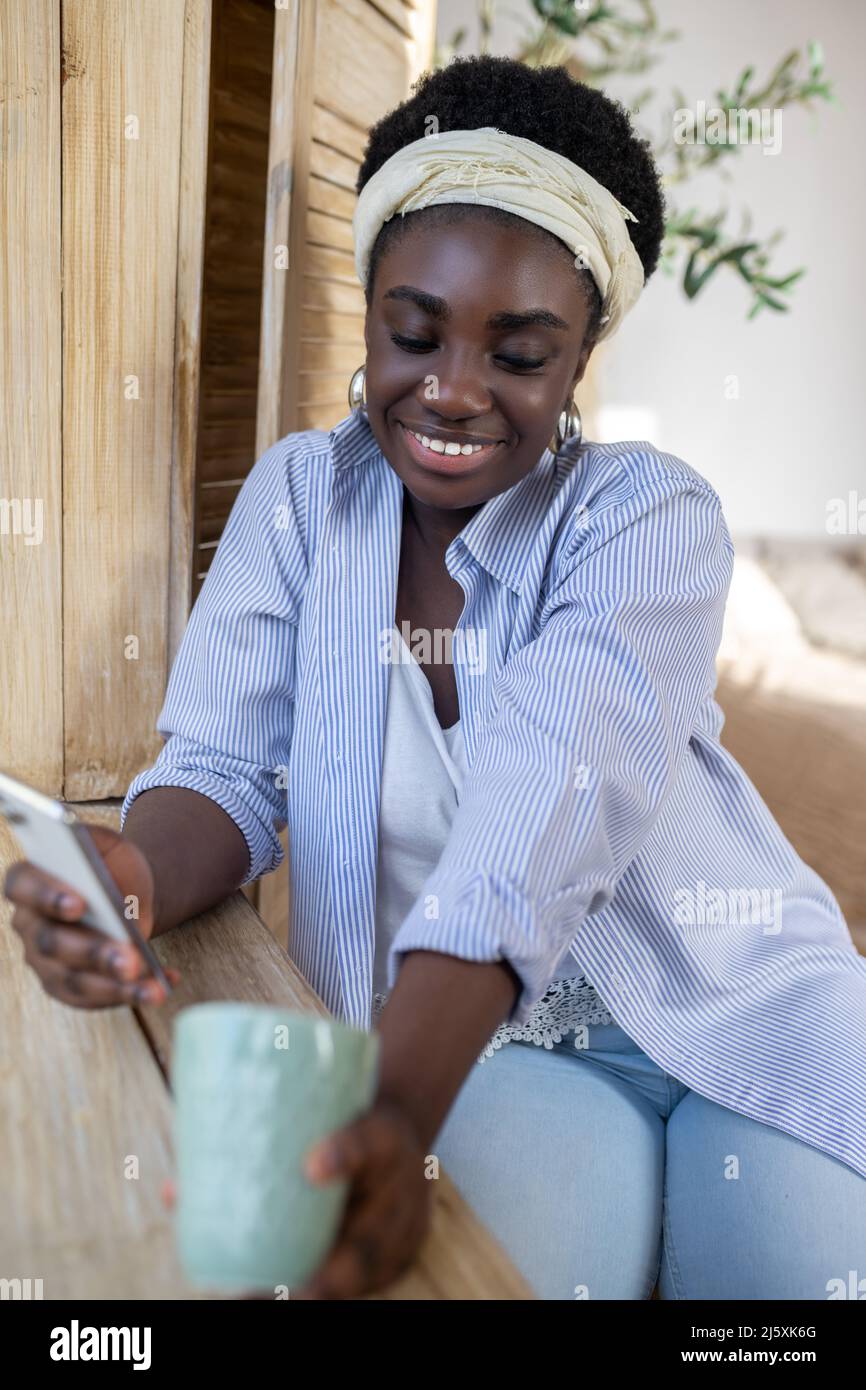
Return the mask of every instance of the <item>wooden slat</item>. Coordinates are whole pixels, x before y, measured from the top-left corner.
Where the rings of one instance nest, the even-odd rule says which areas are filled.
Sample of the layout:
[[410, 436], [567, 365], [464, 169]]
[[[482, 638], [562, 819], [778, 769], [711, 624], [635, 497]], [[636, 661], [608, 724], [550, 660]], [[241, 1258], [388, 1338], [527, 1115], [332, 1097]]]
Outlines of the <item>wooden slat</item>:
[[205, 520], [203, 527], [203, 534], [212, 533], [213, 538], [218, 539], [221, 535], [229, 514], [231, 506], [237, 494], [238, 488], [225, 488], [226, 495], [218, 506], [214, 505], [210, 514]]
[[236, 364], [241, 367], [245, 377], [247, 368], [255, 363], [258, 344], [258, 328], [254, 324], [239, 322], [231, 325], [226, 320], [219, 332], [214, 332], [208, 340], [207, 350], [208, 356], [206, 366], [215, 365], [230, 368]]
[[355, 41], [361, 33], [372, 36], [383, 53], [390, 55], [391, 65], [403, 61], [411, 35], [391, 22], [376, 0], [321, 0], [331, 12], [334, 25], [344, 25], [346, 42]]
[[404, 0], [369, 0], [370, 5], [389, 22], [403, 35], [408, 38], [412, 38], [414, 34], [413, 20], [414, 16], [412, 10], [407, 10]]
[[335, 150], [359, 164], [362, 160], [368, 137], [367, 130], [353, 121], [342, 118], [315, 102], [312, 117], [312, 135], [314, 140]]
[[202, 393], [210, 393], [223, 398], [230, 397], [234, 391], [255, 392], [257, 388], [258, 376], [257, 364], [251, 363], [237, 366], [211, 362], [202, 365], [200, 380], [200, 389]]
[[34, 0], [26, 6], [15, 0], [0, 0], [0, 400], [2, 404], [2, 443], [0, 447], [0, 610], [3, 626], [3, 656], [0, 660], [0, 767], [52, 795], [61, 793], [63, 772], [62, 645], [61, 302], [60, 150], [57, 135], [60, 118], [60, 0]]
[[254, 446], [254, 420], [240, 418], [236, 420], [220, 420], [206, 423], [201, 426], [200, 433], [201, 447], [207, 451], [208, 455], [219, 456], [241, 449], [247, 449], [251, 457]]
[[405, 100], [407, 92], [407, 73], [412, 64], [415, 45], [392, 26], [365, 0], [319, 0], [316, 6], [319, 16], [314, 63], [314, 96], [316, 101], [336, 114], [360, 126], [369, 127], [385, 113]]
[[173, 416], [167, 650], [167, 665], [171, 668], [188, 620], [193, 590], [195, 493], [195, 470], [199, 402], [201, 387], [201, 294], [203, 275], [205, 212], [208, 149], [211, 18], [211, 0], [185, 0], [176, 302], [174, 349], [174, 407]]
[[304, 309], [313, 309], [339, 313], [353, 313], [363, 317], [365, 311], [364, 292], [359, 284], [325, 279], [309, 274], [305, 271], [301, 278], [300, 295]]
[[[256, 91], [254, 86], [252, 102], [248, 91], [235, 92], [229, 89], [223, 89], [220, 94], [222, 118], [238, 130], [254, 132], [267, 142], [269, 127], [268, 110], [259, 102], [255, 101]], [[242, 2], [252, 4], [254, 0], [242, 0]], [[261, 0], [257, 2], [261, 8]], [[261, 24], [261, 16], [257, 22]]]
[[305, 256], [305, 269], [307, 274], [339, 280], [357, 289], [358, 282], [355, 270], [353, 254], [338, 249], [307, 244]]
[[327, 246], [345, 251], [353, 255], [354, 249], [351, 221], [346, 219], [318, 212], [309, 207], [306, 220], [305, 239], [308, 245], [315, 244]]
[[[233, 420], [236, 414], [247, 417], [251, 408], [255, 410], [256, 393], [254, 388], [241, 389], [239, 385], [230, 388], [208, 392], [202, 392], [202, 396], [210, 399], [210, 417], [214, 425], [218, 425]], [[200, 489], [207, 486], [207, 480], [201, 480]]]
[[348, 412], [347, 398], [344, 396], [331, 402], [318, 404], [314, 406], [300, 407], [297, 412], [298, 430], [321, 429], [326, 431], [330, 429], [346, 416]]
[[308, 373], [300, 372], [299, 377], [298, 394], [301, 407], [313, 405], [317, 403], [327, 404], [343, 397], [345, 404], [344, 414], [348, 413], [348, 378], [345, 373], [338, 372]]
[[[275, 10], [263, 263], [259, 353], [259, 390], [256, 423], [256, 455], [260, 455], [286, 432], [287, 404], [285, 397], [289, 369], [287, 319], [293, 263], [291, 259], [292, 209], [304, 196], [298, 164], [299, 128], [307, 129], [310, 88], [303, 59], [315, 29], [317, 6], [313, 0], [302, 6], [299, 0], [291, 0], [288, 8]], [[280, 266], [277, 247], [288, 247], [288, 266]]]
[[341, 218], [350, 224], [353, 216], [356, 200], [354, 193], [313, 175], [309, 180], [307, 208], [331, 216]]
[[[164, 694], [168, 666], [166, 613], [171, 561], [170, 516], [173, 436], [172, 411], [181, 134], [185, 9], [173, 0], [114, 0], [65, 0], [62, 9], [62, 37], [67, 76], [62, 95], [64, 333], [63, 358], [64, 544], [63, 573], [66, 796], [76, 801], [122, 794], [132, 774], [151, 760], [154, 750], [153, 716]], [[139, 121], [139, 139], [125, 139], [125, 123], [131, 116]], [[138, 659], [126, 659], [125, 645], [130, 636], [138, 640]], [[127, 379], [137, 377], [138, 399], [127, 398]]]
[[306, 372], [320, 372], [327, 371], [340, 373], [347, 390], [349, 381], [354, 371], [362, 362], [364, 355], [363, 337], [359, 333], [357, 343], [336, 343], [330, 340], [302, 340], [301, 345], [302, 379]]
[[357, 365], [363, 360], [364, 328], [364, 315], [359, 313], [341, 313], [318, 309], [302, 310], [299, 322], [301, 342], [316, 341], [341, 343], [345, 345], [353, 345], [357, 343], [362, 349], [362, 355]]
[[[225, 449], [214, 453], [209, 460], [208, 469], [209, 474], [208, 485], [218, 485], [233, 481], [239, 477], [246, 476], [249, 470], [249, 461], [251, 448], [249, 440], [245, 440], [241, 445], [232, 450]], [[199, 523], [201, 519], [202, 510], [200, 506]], [[202, 488], [198, 495], [202, 496]]]
[[310, 164], [311, 173], [316, 176], [347, 190], [354, 196], [359, 166], [356, 160], [335, 150], [316, 140], [311, 141]]

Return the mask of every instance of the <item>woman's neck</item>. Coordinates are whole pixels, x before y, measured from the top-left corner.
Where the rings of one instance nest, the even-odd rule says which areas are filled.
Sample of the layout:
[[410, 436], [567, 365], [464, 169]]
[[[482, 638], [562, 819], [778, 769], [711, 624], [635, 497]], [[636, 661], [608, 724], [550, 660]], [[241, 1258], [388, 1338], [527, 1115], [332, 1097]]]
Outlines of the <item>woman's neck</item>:
[[419, 502], [404, 485], [403, 516], [404, 535], [408, 531], [421, 550], [436, 558], [443, 559], [449, 545], [480, 509], [482, 504], [466, 508], [454, 509], [435, 508]]

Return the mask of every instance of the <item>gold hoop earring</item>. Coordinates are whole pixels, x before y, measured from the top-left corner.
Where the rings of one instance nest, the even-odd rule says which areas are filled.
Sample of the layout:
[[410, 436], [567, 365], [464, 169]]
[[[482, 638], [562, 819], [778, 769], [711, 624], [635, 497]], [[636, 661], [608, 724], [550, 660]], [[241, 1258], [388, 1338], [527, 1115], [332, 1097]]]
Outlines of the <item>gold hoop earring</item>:
[[582, 419], [576, 402], [572, 399], [569, 403], [568, 408], [560, 413], [554, 437], [554, 445], [552, 452], [556, 453], [563, 449], [566, 443], [575, 443], [579, 444], [582, 438]]
[[359, 411], [366, 415], [365, 383], [366, 379], [366, 364], [362, 364], [353, 374], [350, 381], [348, 393], [349, 408], [352, 412]]

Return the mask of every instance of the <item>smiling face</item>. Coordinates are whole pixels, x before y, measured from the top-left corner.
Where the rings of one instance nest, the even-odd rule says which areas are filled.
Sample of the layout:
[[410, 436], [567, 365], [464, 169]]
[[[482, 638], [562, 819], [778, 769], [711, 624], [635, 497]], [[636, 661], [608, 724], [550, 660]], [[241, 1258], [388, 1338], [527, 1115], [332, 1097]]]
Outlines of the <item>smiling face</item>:
[[[558, 421], [584, 371], [593, 344], [584, 342], [591, 309], [569, 249], [516, 216], [504, 224], [469, 215], [444, 227], [418, 213], [398, 241], [381, 252], [365, 323], [367, 412], [372, 432], [392, 468], [415, 499], [427, 507], [445, 510], [474, 508], [516, 484], [534, 468], [551, 439]], [[440, 443], [440, 449], [418, 442], [408, 429]], [[468, 443], [482, 445], [468, 453], [452, 451]]]

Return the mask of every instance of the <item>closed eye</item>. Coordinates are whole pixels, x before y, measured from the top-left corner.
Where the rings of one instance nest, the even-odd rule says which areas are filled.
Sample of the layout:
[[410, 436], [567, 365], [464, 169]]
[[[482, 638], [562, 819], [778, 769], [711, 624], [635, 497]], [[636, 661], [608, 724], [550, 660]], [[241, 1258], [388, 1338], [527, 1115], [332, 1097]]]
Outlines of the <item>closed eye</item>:
[[[417, 353], [429, 352], [435, 349], [436, 344], [404, 337], [396, 333], [391, 333], [390, 336], [395, 345], [408, 352]], [[499, 355], [496, 359], [517, 370], [530, 370], [539, 368], [544, 365], [546, 359], [532, 359]]]

